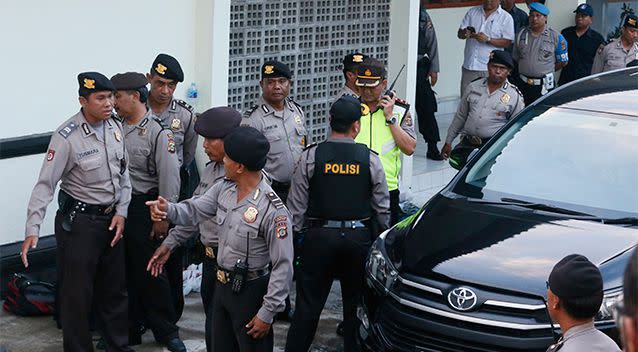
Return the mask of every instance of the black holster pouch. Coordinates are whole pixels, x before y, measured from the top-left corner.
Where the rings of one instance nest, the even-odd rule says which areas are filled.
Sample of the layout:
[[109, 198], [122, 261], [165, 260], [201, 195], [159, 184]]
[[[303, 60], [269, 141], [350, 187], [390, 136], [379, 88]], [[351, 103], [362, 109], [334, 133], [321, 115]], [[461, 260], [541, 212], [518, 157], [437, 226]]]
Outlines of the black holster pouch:
[[76, 216], [76, 212], [71, 209], [73, 201], [73, 198], [64, 191], [60, 190], [58, 194], [58, 202], [59, 210], [63, 217], [62, 224], [63, 229], [68, 232], [71, 231], [71, 228]]
[[231, 288], [234, 293], [239, 293], [242, 289], [243, 285], [246, 280], [248, 272], [248, 268], [247, 264], [240, 260], [238, 260], [234, 268], [231, 283]]

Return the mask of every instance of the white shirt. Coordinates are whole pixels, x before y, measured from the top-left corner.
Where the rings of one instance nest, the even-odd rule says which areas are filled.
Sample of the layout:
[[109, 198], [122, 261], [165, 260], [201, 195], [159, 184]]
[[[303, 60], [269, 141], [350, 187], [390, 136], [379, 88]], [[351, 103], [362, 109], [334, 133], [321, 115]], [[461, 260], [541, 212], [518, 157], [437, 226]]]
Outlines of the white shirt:
[[[511, 16], [507, 11], [503, 10], [500, 6], [486, 18], [485, 13], [482, 6], [476, 6], [469, 9], [463, 19], [459, 28], [462, 29], [471, 26], [475, 28], [477, 33], [481, 32], [493, 39], [507, 39], [513, 41], [515, 37], [513, 20]], [[487, 63], [489, 59], [489, 55], [494, 49], [504, 50], [486, 43], [482, 43], [475, 39], [466, 39], [463, 68], [475, 71], [487, 71]]]

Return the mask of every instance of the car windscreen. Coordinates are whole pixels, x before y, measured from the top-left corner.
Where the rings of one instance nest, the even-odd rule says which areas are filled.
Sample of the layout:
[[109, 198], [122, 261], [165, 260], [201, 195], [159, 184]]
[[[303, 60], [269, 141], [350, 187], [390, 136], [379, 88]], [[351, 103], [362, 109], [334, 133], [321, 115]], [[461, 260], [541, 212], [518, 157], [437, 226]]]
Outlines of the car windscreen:
[[454, 192], [469, 197], [497, 201], [510, 198], [553, 205], [598, 216], [636, 216], [638, 212], [638, 118], [630, 116], [563, 108], [538, 106], [525, 112], [484, 151], [454, 188]]

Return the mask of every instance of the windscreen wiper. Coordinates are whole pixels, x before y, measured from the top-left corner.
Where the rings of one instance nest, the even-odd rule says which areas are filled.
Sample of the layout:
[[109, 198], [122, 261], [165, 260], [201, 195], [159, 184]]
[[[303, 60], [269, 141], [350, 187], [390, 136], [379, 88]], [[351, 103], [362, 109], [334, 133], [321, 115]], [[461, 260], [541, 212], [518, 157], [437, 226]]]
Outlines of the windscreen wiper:
[[499, 201], [493, 201], [474, 198], [466, 198], [469, 202], [493, 205], [513, 206], [517, 206], [535, 210], [540, 210], [555, 213], [568, 215], [572, 216], [593, 217], [593, 215], [586, 213], [581, 212], [563, 208], [547, 204], [542, 203], [530, 202], [522, 200], [511, 198], [503, 198]]

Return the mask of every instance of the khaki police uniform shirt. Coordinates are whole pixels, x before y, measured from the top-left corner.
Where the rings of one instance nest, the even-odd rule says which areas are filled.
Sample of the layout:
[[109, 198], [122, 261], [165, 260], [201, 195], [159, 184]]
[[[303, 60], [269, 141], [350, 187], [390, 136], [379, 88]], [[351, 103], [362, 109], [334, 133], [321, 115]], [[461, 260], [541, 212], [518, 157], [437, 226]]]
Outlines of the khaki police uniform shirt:
[[[217, 226], [214, 219], [207, 219], [196, 225], [179, 225], [170, 230], [168, 235], [163, 244], [170, 248], [171, 250], [186, 243], [192, 236], [199, 232], [200, 236], [200, 240], [204, 246], [218, 247], [218, 241]], [[193, 198], [199, 197], [211, 188], [214, 184], [223, 179], [225, 174], [222, 162], [210, 161], [200, 176], [200, 181], [198, 186], [193, 193]]]
[[35, 186], [32, 192], [28, 207], [25, 235], [39, 235], [40, 226], [45, 215], [46, 208], [53, 198], [56, 185], [61, 180], [60, 188], [79, 201], [93, 205], [115, 205], [116, 214], [126, 218], [131, 196], [131, 186], [127, 164], [128, 160], [121, 125], [114, 119], [98, 122], [103, 125], [102, 132], [98, 134], [94, 128], [87, 122], [81, 110], [57, 128], [53, 134]]
[[257, 270], [272, 267], [268, 287], [257, 315], [264, 322], [271, 324], [276, 313], [283, 311], [288, 294], [293, 272], [292, 262], [293, 256], [291, 214], [267, 183], [266, 178], [262, 180], [253, 191], [241, 200], [237, 201], [237, 187], [234, 182], [226, 179], [217, 183], [200, 197], [189, 199], [176, 204], [170, 203], [168, 209], [168, 219], [175, 224], [196, 224], [206, 219], [214, 218], [219, 230], [219, 246], [217, 262], [220, 267], [227, 270], [232, 270], [239, 259], [245, 262], [248, 242], [248, 270]]
[[179, 196], [180, 183], [179, 164], [173, 135], [171, 131], [162, 125], [149, 109], [145, 115], [136, 125], [129, 125], [126, 120], [122, 122], [129, 159], [129, 170], [132, 189], [132, 194], [137, 195], [147, 194], [152, 190], [158, 191], [159, 195], [173, 202], [177, 201]]
[[490, 138], [515, 115], [524, 108], [524, 100], [517, 88], [506, 80], [501, 88], [497, 89], [493, 92], [489, 93], [487, 82], [487, 78], [482, 78], [471, 83], [466, 91], [465, 95], [461, 99], [457, 111], [448, 131], [445, 143], [451, 144], [459, 133], [466, 135], [475, 136], [482, 138]]
[[638, 43], [634, 42], [630, 49], [626, 50], [623, 46], [620, 37], [612, 40], [606, 45], [600, 47], [595, 55], [591, 73], [594, 74], [604, 72], [621, 68], [625, 68], [628, 63], [634, 60], [638, 60]]
[[556, 61], [555, 52], [556, 48], [559, 43], [558, 32], [546, 26], [543, 32], [536, 37], [528, 26], [524, 28], [517, 34], [513, 50], [512, 56], [518, 63], [518, 70], [520, 74], [533, 78], [540, 78], [549, 73], [554, 73]]
[[438, 44], [435, 30], [431, 18], [425, 9], [421, 7], [419, 18], [419, 29], [418, 52], [418, 59], [420, 59], [427, 55], [430, 61], [430, 67], [429, 72], [439, 72], [439, 67]]
[[590, 352], [620, 352], [620, 349], [612, 339], [600, 331], [595, 328], [593, 322], [571, 327], [560, 340], [557, 344], [550, 346], [546, 351], [551, 352], [557, 351], [564, 352], [581, 352], [585, 351]]
[[272, 178], [274, 181], [283, 182], [290, 182], [291, 176], [302, 152], [305, 146], [307, 138], [307, 131], [305, 127], [305, 115], [302, 109], [291, 100], [286, 98], [283, 111], [277, 111], [263, 99], [263, 96], [255, 107], [245, 113], [242, 124], [253, 127], [262, 132], [268, 140], [270, 144], [270, 149], [264, 169]]
[[[194, 126], [195, 118], [194, 109], [184, 101], [173, 98], [167, 109], [159, 114], [153, 112], [164, 124], [170, 128], [173, 133], [176, 150], [180, 165], [188, 165], [194, 160], [196, 149], [198, 136], [194, 130]], [[150, 110], [151, 106], [147, 104]]]
[[[309, 201], [310, 181], [314, 174], [316, 145], [306, 149], [302, 154], [299, 162], [293, 174], [291, 187], [287, 201], [287, 205], [293, 217], [293, 225], [295, 231], [299, 231], [304, 227], [305, 217]], [[379, 158], [375, 153], [370, 152], [370, 172], [372, 188], [371, 206], [376, 214], [378, 222], [386, 228], [388, 228], [390, 219], [389, 202], [389, 194], [384, 172], [383, 167]], [[353, 139], [349, 138], [328, 138], [328, 142], [343, 143], [355, 143]]]

